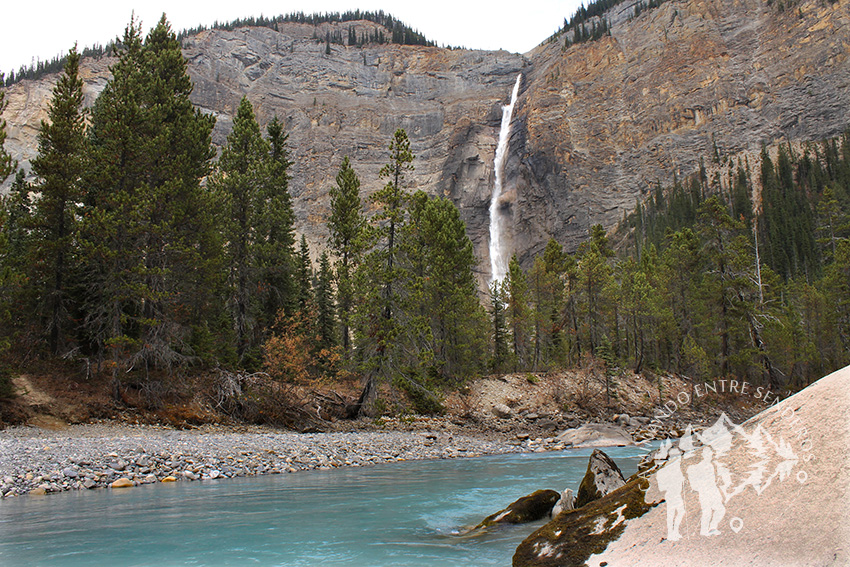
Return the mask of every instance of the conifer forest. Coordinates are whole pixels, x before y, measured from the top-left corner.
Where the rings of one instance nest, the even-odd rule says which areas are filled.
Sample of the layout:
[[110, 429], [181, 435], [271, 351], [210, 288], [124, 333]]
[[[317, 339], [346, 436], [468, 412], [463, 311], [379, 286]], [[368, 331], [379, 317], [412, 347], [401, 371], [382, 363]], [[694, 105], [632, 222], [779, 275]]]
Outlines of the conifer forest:
[[[767, 148], [749, 160], [710, 154], [698, 174], [654, 189], [611, 232], [596, 224], [575, 252], [552, 240], [529, 267], [512, 258], [506, 278], [483, 293], [474, 270], [479, 263], [457, 207], [449, 200], [409, 190], [416, 162], [404, 129], [388, 138], [381, 189], [366, 198], [361, 195], [356, 163], [343, 158], [332, 188], [328, 238], [314, 261], [304, 238], [296, 237], [289, 186], [291, 161], [282, 119], [259, 125], [249, 98], [242, 98], [225, 144], [218, 155], [211, 139], [215, 118], [196, 109], [188, 99], [193, 87], [178, 37], [164, 17], [146, 36], [132, 20], [118, 45], [110, 80], [91, 108], [84, 107], [77, 49], [70, 50], [38, 138], [38, 153], [29, 178], [2, 149], [6, 126], [0, 122], [0, 177], [15, 179], [0, 212], [0, 389], [8, 393], [8, 374], [38, 359], [85, 360], [88, 373], [108, 377], [112, 390], [213, 369], [265, 374], [283, 384], [356, 377], [363, 386], [357, 409], [376, 401], [383, 386], [405, 394], [419, 412], [439, 412], [441, 396], [474, 377], [493, 372], [541, 372], [599, 361], [613, 378], [621, 370], [683, 374], [699, 380], [733, 376], [773, 387], [797, 389], [850, 361], [850, 132], [836, 139]], [[582, 21], [564, 24], [571, 42], [585, 40]]]

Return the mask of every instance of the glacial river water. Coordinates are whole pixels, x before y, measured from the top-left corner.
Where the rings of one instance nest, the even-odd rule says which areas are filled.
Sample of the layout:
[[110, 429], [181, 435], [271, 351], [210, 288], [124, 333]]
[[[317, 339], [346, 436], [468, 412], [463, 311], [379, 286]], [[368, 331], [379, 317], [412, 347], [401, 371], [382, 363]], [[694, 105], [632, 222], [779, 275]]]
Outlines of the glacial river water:
[[[558, 452], [443, 460], [402, 462], [365, 468], [340, 469], [229, 480], [148, 485], [131, 489], [70, 492], [39, 497], [24, 497], [0, 501], [0, 565], [6, 567], [33, 566], [394, 566], [508, 566], [517, 544], [541, 524], [510, 526], [476, 537], [451, 536], [452, 529], [474, 524], [518, 498], [540, 488], [576, 488], [585, 471], [590, 450], [570, 450]], [[635, 472], [638, 460], [648, 449], [634, 447], [605, 449], [627, 476]]]

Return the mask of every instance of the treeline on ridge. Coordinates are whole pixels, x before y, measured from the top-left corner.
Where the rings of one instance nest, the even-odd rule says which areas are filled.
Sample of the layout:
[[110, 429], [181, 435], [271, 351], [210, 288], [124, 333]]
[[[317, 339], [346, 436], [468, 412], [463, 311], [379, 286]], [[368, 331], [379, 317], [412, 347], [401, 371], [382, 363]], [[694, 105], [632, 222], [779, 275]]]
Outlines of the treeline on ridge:
[[[365, 20], [382, 26], [391, 32], [386, 34], [378, 30], [370, 34], [363, 33], [358, 36], [351, 27], [344, 35], [340, 32], [317, 38], [331, 43], [355, 46], [390, 43], [404, 45], [436, 46], [434, 42], [427, 39], [424, 35], [382, 10], [376, 12], [355, 10], [342, 13], [307, 14], [298, 12], [272, 17], [265, 16], [242, 18], [226, 22], [215, 22], [210, 26], [201, 25], [180, 31], [176, 34], [178, 41], [210, 29], [231, 31], [240, 27], [267, 27], [275, 30], [280, 23], [297, 23], [317, 26], [324, 23], [341, 23]], [[28, 66], [22, 65], [17, 71], [12, 70], [6, 75], [0, 74], [0, 84], [9, 87], [23, 80], [36, 80], [45, 75], [61, 72], [64, 68], [67, 61], [67, 55], [61, 54], [47, 61], [37, 61]], [[81, 53], [82, 58], [110, 56], [121, 49], [120, 40], [108, 42], [105, 46], [97, 45], [84, 48]]]

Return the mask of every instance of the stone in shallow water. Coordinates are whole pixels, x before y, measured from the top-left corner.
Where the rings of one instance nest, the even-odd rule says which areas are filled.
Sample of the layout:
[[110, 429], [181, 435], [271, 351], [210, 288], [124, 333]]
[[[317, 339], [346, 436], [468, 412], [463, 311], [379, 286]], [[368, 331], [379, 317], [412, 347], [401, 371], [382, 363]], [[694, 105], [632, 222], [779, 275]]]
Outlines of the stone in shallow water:
[[115, 481], [110, 484], [111, 488], [127, 488], [135, 486], [133, 482], [129, 478], [123, 477]]
[[599, 449], [595, 449], [589, 459], [587, 471], [581, 482], [575, 501], [575, 508], [579, 508], [610, 493], [624, 485], [626, 482], [618, 466], [608, 455]]
[[161, 482], [166, 483], [172, 482], [176, 482], [177, 480], [178, 479], [173, 476], [170, 475], [165, 477], [161, 480]]
[[560, 494], [553, 490], [538, 490], [513, 502], [506, 508], [484, 519], [476, 528], [489, 527], [498, 524], [520, 524], [538, 520], [548, 515], [555, 504], [560, 498]]

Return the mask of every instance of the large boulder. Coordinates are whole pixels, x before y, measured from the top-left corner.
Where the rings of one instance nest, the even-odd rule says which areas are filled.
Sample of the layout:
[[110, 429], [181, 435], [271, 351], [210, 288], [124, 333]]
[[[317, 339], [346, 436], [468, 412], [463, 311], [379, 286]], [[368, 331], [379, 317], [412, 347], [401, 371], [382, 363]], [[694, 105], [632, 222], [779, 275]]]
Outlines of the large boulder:
[[575, 508], [579, 508], [610, 493], [626, 484], [622, 473], [614, 461], [606, 453], [596, 448], [590, 456], [586, 473], [580, 484], [575, 503]]
[[585, 424], [577, 428], [569, 429], [558, 435], [558, 440], [575, 448], [587, 448], [621, 446], [629, 446], [634, 444], [634, 440], [626, 430], [620, 427], [610, 424]]
[[536, 566], [541, 567], [556, 567], [583, 566], [591, 555], [605, 549], [609, 542], [618, 538], [626, 526], [626, 521], [644, 514], [652, 507], [645, 501], [645, 494], [650, 483], [636, 474], [627, 484], [584, 507], [562, 512], [529, 536], [517, 547], [512, 563], [514, 567]]
[[[714, 425], [694, 435], [702, 438], [702, 447], [687, 438], [666, 445], [623, 486], [581, 508], [558, 515], [519, 544], [513, 559], [514, 567], [559, 566], [663, 565], [667, 567], [713, 567], [719, 565], [850, 565], [850, 522], [848, 501], [850, 474], [845, 457], [850, 438], [846, 427], [835, 427], [850, 421], [850, 366], [769, 407], [743, 424], [736, 424], [723, 414]], [[705, 480], [718, 482], [716, 488], [729, 489], [722, 501], [704, 498]], [[680, 466], [690, 488], [663, 479]], [[709, 476], [702, 472], [709, 456], [717, 469]]]
[[557, 491], [545, 489], [547, 490], [538, 490], [517, 500], [504, 509], [485, 518], [475, 529], [490, 527], [499, 524], [521, 524], [536, 521], [548, 516], [556, 503], [560, 500], [561, 496]]

